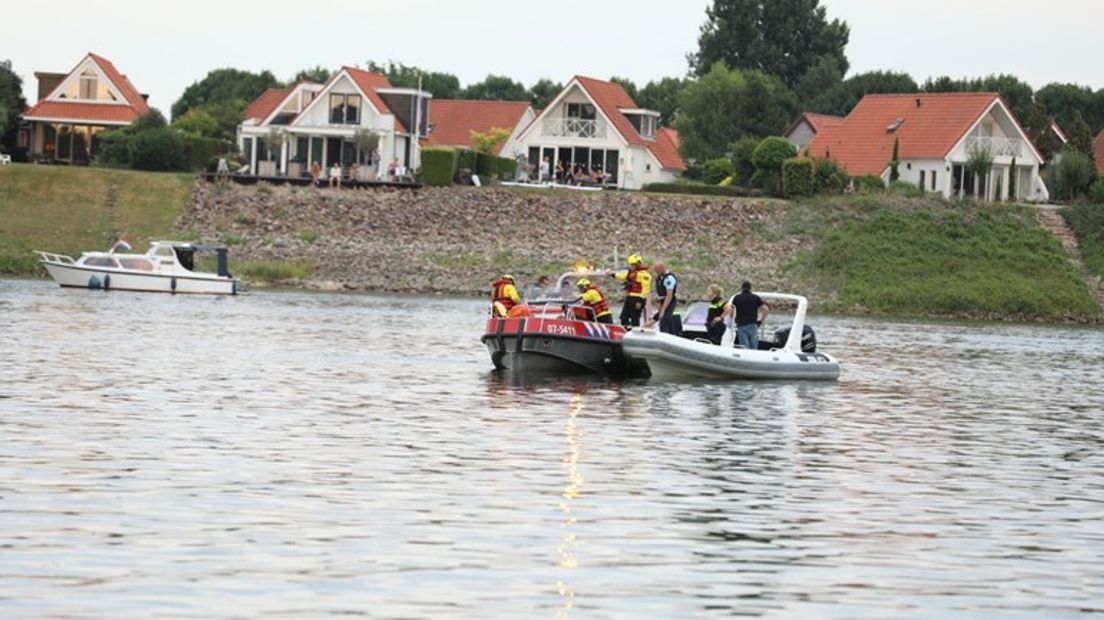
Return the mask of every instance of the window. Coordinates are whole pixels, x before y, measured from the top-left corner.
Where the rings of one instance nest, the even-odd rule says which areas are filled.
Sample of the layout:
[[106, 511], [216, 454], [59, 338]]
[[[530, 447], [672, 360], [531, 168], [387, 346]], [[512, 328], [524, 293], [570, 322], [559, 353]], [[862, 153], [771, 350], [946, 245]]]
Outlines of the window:
[[98, 81], [96, 74], [90, 70], [85, 70], [80, 77], [80, 84], [79, 99], [93, 100], [97, 99]]
[[144, 271], [153, 271], [154, 269], [152, 262], [146, 259], [140, 258], [120, 258], [119, 261], [123, 268], [128, 269]]
[[926, 181], [926, 175], [925, 177], [926, 171], [921, 169], [919, 172], [919, 181], [918, 186], [921, 191], [924, 189]]
[[937, 180], [936, 182], [937, 176], [937, 170], [932, 170], [930, 176], [931, 186], [931, 190], [936, 190]]
[[360, 118], [360, 96], [353, 94], [330, 94], [330, 122], [333, 124], [359, 124]]
[[84, 266], [113, 268], [118, 268], [118, 264], [114, 258], [106, 257], [90, 257], [85, 259], [83, 263]]
[[586, 120], [596, 120], [596, 110], [595, 105], [583, 103], [567, 103], [567, 117], [572, 118], [576, 118]]

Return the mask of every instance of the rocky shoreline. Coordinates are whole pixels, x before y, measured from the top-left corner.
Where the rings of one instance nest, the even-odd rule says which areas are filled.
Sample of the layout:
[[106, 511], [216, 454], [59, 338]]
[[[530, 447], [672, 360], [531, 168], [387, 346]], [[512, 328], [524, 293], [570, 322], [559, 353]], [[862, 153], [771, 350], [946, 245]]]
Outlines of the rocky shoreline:
[[582, 259], [598, 267], [612, 267], [615, 245], [621, 258], [638, 251], [650, 260], [664, 259], [682, 277], [687, 297], [701, 296], [706, 285], [715, 281], [730, 289], [746, 278], [763, 288], [790, 288], [784, 267], [808, 242], [786, 233], [788, 205], [781, 201], [617, 192], [459, 187], [407, 190], [381, 189], [346, 190], [197, 183], [189, 206], [175, 224], [179, 233], [202, 241], [229, 243], [235, 261], [310, 264], [307, 278], [281, 283], [324, 290], [382, 291], [427, 294], [484, 295], [492, 279], [508, 270], [524, 284], [545, 273], [554, 277]]

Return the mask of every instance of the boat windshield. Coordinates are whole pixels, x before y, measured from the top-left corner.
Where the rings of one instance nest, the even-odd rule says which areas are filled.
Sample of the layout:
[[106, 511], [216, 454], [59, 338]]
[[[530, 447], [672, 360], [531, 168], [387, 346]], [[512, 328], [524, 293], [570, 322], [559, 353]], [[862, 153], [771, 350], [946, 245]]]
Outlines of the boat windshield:
[[144, 258], [118, 258], [119, 262], [124, 269], [143, 271], [153, 271], [154, 269], [153, 263], [149, 260]]
[[180, 247], [178, 246], [173, 248], [180, 266], [187, 271], [194, 271], [194, 252], [191, 248]]

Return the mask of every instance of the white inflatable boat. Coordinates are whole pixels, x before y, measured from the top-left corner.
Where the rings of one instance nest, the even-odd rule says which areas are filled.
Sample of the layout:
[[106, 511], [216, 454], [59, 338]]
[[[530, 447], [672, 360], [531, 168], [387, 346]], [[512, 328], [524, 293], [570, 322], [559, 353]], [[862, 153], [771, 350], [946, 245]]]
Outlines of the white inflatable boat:
[[[684, 378], [829, 380], [837, 380], [841, 370], [838, 361], [830, 355], [815, 351], [815, 339], [804, 324], [808, 302], [804, 296], [774, 293], [757, 293], [765, 302], [780, 301], [796, 303], [793, 322], [788, 330], [778, 330], [784, 341], [779, 342], [769, 341], [761, 342], [759, 351], [733, 346], [734, 328], [728, 329], [720, 346], [703, 339], [692, 339], [645, 329], [636, 329], [624, 335], [621, 341], [625, 355], [647, 361], [653, 377]], [[814, 341], [812, 347], [802, 345], [810, 340]]]

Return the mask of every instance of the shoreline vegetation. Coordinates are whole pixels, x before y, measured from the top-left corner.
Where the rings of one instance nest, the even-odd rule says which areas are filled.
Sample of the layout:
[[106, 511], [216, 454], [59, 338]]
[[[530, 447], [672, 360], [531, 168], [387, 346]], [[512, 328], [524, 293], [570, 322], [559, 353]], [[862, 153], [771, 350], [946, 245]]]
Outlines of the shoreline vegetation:
[[[141, 252], [150, 239], [165, 238], [223, 243], [231, 247], [231, 269], [252, 285], [278, 285], [320, 290], [352, 290], [422, 294], [484, 295], [493, 277], [508, 271], [526, 284], [542, 274], [557, 276], [578, 260], [612, 268], [615, 244], [621, 258], [638, 251], [651, 260], [663, 259], [682, 279], [680, 298], [695, 299], [714, 281], [729, 289], [748, 278], [761, 290], [774, 289], [804, 293], [818, 313], [875, 316], [1101, 324], [1101, 310], [1057, 239], [1037, 224], [1032, 207], [904, 197], [894, 194], [826, 196], [800, 201], [648, 193], [457, 187], [392, 190], [333, 191], [260, 185], [251, 187], [197, 182], [188, 175], [104, 169], [13, 165], [0, 169], [0, 274], [46, 276], [30, 252], [35, 249], [69, 253], [105, 247], [122, 234]], [[1099, 210], [1088, 206], [1062, 212], [1082, 241], [1086, 262], [1100, 273]], [[618, 290], [611, 281], [600, 283], [616, 298]]]

